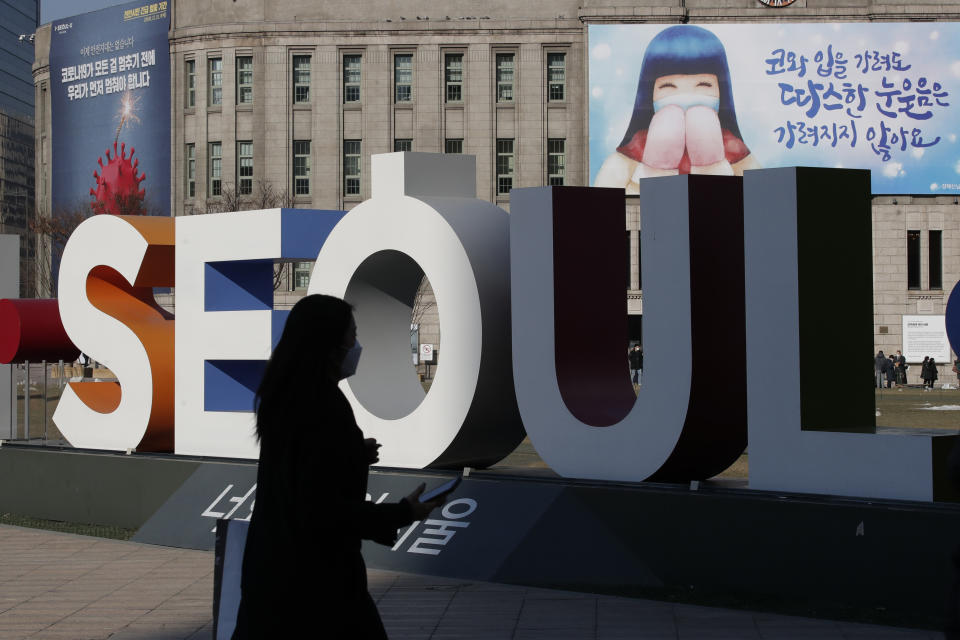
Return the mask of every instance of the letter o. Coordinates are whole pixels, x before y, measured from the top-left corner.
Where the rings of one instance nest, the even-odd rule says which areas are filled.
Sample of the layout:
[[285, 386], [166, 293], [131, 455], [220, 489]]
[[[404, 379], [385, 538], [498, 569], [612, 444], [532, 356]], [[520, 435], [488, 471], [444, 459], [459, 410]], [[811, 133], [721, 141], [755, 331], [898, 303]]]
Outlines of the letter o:
[[[398, 153], [373, 156], [373, 197], [353, 209], [337, 224], [318, 254], [308, 292], [340, 296], [353, 305], [363, 352], [356, 374], [340, 384], [352, 406], [359, 426], [383, 444], [380, 465], [412, 468], [486, 466], [511, 453], [524, 436], [514, 393], [511, 358], [508, 213], [475, 197], [475, 159], [470, 156]], [[430, 392], [425, 394], [413, 369], [409, 338], [412, 304], [423, 273], [431, 282], [440, 316], [441, 345], [436, 373]]]
[[[460, 498], [447, 503], [443, 508], [441, 512], [444, 518], [451, 519], [458, 519], [463, 518], [473, 513], [477, 507], [477, 503], [475, 500], [468, 498]], [[454, 512], [453, 509], [454, 505], [466, 505], [466, 510], [459, 512]]]

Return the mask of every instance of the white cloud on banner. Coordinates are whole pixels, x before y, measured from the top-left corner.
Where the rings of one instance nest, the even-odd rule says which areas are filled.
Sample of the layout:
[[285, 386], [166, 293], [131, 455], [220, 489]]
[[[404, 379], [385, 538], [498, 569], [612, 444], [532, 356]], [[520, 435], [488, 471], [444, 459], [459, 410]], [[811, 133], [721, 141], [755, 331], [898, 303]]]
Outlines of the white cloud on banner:
[[593, 48], [591, 54], [594, 59], [600, 60], [604, 60], [608, 59], [611, 55], [612, 51], [609, 45], [605, 43], [601, 43]]
[[895, 178], [903, 176], [907, 174], [904, 172], [902, 163], [894, 162], [889, 162], [884, 165], [882, 171], [883, 175], [889, 178]]

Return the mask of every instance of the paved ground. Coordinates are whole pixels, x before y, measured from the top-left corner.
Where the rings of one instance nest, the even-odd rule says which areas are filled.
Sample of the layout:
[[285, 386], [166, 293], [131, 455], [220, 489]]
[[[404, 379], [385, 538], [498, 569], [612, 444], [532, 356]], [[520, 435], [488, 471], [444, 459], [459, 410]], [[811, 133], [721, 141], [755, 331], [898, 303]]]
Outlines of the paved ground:
[[[30, 639], [192, 640], [211, 637], [213, 554], [0, 525], [0, 639]], [[369, 583], [392, 639], [575, 640], [667, 639], [682, 640], [744, 639], [823, 640], [854, 638], [865, 640], [943, 638], [936, 633], [650, 601], [455, 580], [371, 570]]]

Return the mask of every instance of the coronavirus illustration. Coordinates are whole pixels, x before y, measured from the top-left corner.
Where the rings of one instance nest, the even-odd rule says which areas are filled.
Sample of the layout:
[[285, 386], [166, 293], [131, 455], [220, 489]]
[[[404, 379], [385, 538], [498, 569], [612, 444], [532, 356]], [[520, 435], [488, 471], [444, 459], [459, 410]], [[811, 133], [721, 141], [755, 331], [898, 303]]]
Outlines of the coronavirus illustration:
[[125, 125], [134, 125], [141, 122], [137, 114], [140, 97], [128, 90], [123, 93], [120, 100], [120, 108], [114, 117], [119, 121], [113, 143], [113, 156], [109, 148], [105, 151], [106, 165], [103, 158], [98, 158], [99, 172], [94, 171], [93, 175], [97, 186], [89, 190], [92, 197], [91, 208], [95, 214], [136, 215], [144, 213], [144, 205], [145, 190], [140, 188], [140, 183], [146, 178], [145, 174], [139, 174], [139, 160], [134, 158], [135, 149], [131, 146], [129, 155], [126, 154], [125, 143], [120, 143], [119, 153], [117, 149], [118, 142]]
[[95, 214], [107, 213], [116, 215], [127, 214], [138, 214], [142, 212], [145, 190], [140, 188], [140, 183], [146, 178], [146, 174], [139, 174], [139, 160], [133, 158], [135, 150], [132, 146], [128, 155], [122, 142], [118, 153], [116, 140], [113, 144], [113, 155], [109, 148], [105, 150], [106, 164], [101, 156], [98, 160], [100, 171], [94, 171], [93, 176], [96, 181], [96, 188], [90, 188], [90, 195], [94, 197], [91, 206]]

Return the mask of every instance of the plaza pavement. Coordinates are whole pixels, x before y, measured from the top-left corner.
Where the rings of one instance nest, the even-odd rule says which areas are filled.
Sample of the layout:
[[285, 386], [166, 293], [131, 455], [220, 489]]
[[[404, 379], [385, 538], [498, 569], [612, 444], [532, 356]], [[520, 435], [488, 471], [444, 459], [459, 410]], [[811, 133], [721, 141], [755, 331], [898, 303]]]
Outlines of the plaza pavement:
[[[193, 640], [212, 637], [213, 553], [171, 548], [0, 525], [0, 639], [29, 639]], [[423, 639], [596, 640], [657, 639], [692, 640], [737, 639], [826, 640], [852, 638], [866, 640], [943, 638], [938, 633], [625, 598], [504, 585], [370, 570], [370, 586], [392, 640]], [[321, 620], [316, 638], [323, 638]]]

